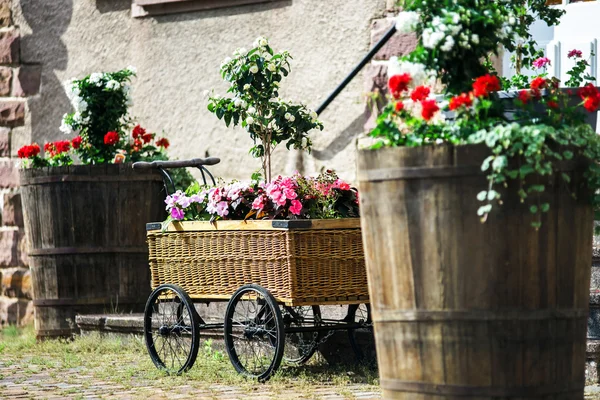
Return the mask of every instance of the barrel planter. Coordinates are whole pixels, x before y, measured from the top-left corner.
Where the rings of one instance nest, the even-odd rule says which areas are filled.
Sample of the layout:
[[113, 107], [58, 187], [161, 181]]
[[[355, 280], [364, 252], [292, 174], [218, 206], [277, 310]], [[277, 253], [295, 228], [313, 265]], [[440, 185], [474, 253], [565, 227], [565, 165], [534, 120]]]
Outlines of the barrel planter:
[[115, 312], [141, 312], [151, 289], [145, 227], [145, 222], [160, 220], [165, 217], [161, 178], [157, 171], [134, 171], [129, 164], [116, 165], [76, 166], [21, 170], [20, 177], [25, 226], [29, 244], [29, 262], [32, 273], [36, 333], [38, 338], [69, 336], [77, 330], [74, 323], [76, 314]]
[[504, 205], [494, 209], [484, 224], [476, 212], [480, 204], [475, 195], [488, 186], [480, 165], [489, 152], [484, 146], [464, 146], [433, 146], [417, 148], [389, 148], [360, 152], [358, 159], [362, 228], [381, 382], [385, 398], [406, 399], [583, 399], [586, 346], [586, 333], [592, 249], [593, 213], [586, 194], [582, 188], [582, 164], [577, 162], [564, 166], [564, 172], [572, 177], [568, 185], [559, 177], [545, 178], [546, 192], [542, 201], [550, 200], [552, 209], [542, 217], [542, 227], [538, 232], [530, 226], [534, 216], [519, 201], [514, 184], [503, 192]]

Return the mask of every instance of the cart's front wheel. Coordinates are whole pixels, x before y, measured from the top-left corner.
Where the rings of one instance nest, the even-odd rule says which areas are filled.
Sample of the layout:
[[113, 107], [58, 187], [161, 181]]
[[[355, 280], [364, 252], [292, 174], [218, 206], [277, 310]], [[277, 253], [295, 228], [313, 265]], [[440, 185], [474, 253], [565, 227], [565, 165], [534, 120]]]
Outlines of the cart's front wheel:
[[144, 334], [147, 348], [151, 358], [156, 367], [171, 374], [177, 374], [187, 371], [194, 363], [197, 356], [199, 344], [199, 318], [196, 312], [192, 301], [182, 288], [176, 285], [168, 284], [163, 284], [152, 292], [146, 304], [144, 316]]
[[280, 310], [273, 296], [265, 289], [258, 285], [245, 285], [236, 291], [228, 303], [224, 323], [224, 338], [227, 352], [234, 367], [239, 373], [264, 381], [270, 378], [280, 365], [284, 351], [285, 339], [284, 325]]
[[[322, 336], [321, 332], [308, 330], [299, 332], [286, 333], [286, 342], [284, 354], [284, 361], [289, 363], [298, 365], [305, 363], [311, 358], [318, 348], [319, 342]], [[321, 315], [319, 305], [303, 306], [292, 307], [284, 306], [282, 312], [286, 332], [289, 328], [305, 328], [318, 327], [321, 323]]]

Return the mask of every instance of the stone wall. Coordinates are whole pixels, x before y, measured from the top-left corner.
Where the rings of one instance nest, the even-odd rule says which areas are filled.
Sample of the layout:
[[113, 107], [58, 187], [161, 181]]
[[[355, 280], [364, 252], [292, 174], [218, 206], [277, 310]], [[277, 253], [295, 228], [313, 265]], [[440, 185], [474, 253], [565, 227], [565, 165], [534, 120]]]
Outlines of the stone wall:
[[32, 320], [33, 312], [31, 282], [30, 272], [27, 268], [26, 243], [23, 225], [23, 216], [20, 195], [18, 191], [18, 170], [16, 164], [16, 153], [21, 142], [30, 140], [24, 129], [26, 122], [27, 99], [36, 97], [40, 88], [41, 69], [39, 65], [24, 63], [21, 58], [21, 31], [13, 21], [11, 9], [11, 0], [0, 0], [0, 328], [7, 324], [23, 324]]

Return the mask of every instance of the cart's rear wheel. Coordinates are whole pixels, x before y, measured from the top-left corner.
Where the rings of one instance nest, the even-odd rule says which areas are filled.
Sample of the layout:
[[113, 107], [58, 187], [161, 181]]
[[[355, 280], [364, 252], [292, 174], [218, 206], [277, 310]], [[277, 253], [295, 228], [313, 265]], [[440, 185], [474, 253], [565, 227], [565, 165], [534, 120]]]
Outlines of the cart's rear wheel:
[[169, 284], [163, 284], [152, 292], [146, 304], [144, 316], [144, 334], [147, 348], [151, 358], [156, 367], [171, 374], [178, 374], [191, 368], [196, 359], [199, 346], [199, 318], [195, 310], [193, 303], [185, 291], [180, 286]]
[[224, 323], [224, 338], [227, 352], [234, 367], [239, 373], [265, 381], [275, 372], [280, 365], [284, 352], [285, 336], [283, 320], [280, 310], [273, 296], [265, 289], [258, 285], [245, 285], [236, 291], [228, 303]]
[[376, 356], [375, 343], [372, 319], [371, 314], [371, 309], [369, 304], [360, 304], [356, 305], [348, 305], [348, 314], [346, 318], [349, 323], [356, 323], [360, 325], [357, 329], [348, 329], [349, 340], [359, 362], [371, 365], [375, 365], [377, 361]]
[[[315, 331], [286, 333], [285, 340], [284, 361], [294, 364], [302, 364], [308, 361], [314, 354], [318, 347], [319, 340], [322, 336], [321, 332]], [[284, 306], [282, 312], [285, 329], [299, 327], [315, 327], [321, 325], [321, 316], [320, 309], [318, 305], [312, 306], [298, 306], [294, 307]]]

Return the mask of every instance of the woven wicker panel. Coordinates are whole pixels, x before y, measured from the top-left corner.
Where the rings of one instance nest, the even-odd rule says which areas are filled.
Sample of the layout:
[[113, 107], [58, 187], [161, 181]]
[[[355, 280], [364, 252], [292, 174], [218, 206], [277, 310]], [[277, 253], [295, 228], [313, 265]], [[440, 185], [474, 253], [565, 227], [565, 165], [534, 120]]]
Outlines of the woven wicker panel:
[[148, 232], [149, 256], [153, 288], [165, 283], [181, 285], [192, 297], [230, 296], [241, 286], [252, 283], [264, 286], [278, 299], [288, 301], [303, 301], [330, 298], [368, 296], [367, 283], [360, 229], [338, 229], [332, 230], [284, 231], [232, 231], [174, 232], [164, 233]]

